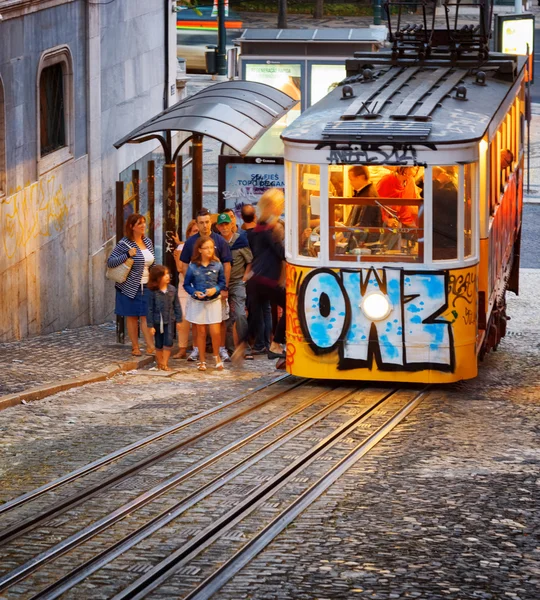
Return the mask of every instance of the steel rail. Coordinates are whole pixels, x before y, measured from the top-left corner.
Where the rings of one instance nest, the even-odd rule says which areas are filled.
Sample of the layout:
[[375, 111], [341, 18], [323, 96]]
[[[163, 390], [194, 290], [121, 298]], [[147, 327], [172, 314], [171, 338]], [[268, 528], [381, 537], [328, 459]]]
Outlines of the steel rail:
[[221, 411], [289, 377], [289, 374], [285, 374], [268, 383], [259, 386], [247, 394], [236, 397], [219, 406], [213, 407], [166, 428], [160, 431], [98, 459], [63, 476], [0, 505], [0, 515], [28, 502], [45, 493], [102, 467], [132, 452], [181, 429], [210, 415]]
[[183, 599], [185, 600], [207, 600], [220, 589], [270, 543], [296, 518], [315, 501], [340, 477], [394, 429], [419, 403], [427, 391], [424, 390], [418, 394], [400, 410], [346, 456], [340, 462], [295, 500], [293, 504], [286, 509], [216, 571]]
[[208, 426], [192, 436], [185, 438], [168, 446], [160, 452], [143, 459], [118, 473], [111, 475], [103, 480], [92, 485], [69, 497], [59, 501], [42, 512], [15, 523], [0, 532], [0, 545], [10, 541], [33, 529], [46, 520], [76, 506], [113, 485], [129, 477], [135, 473], [162, 460], [182, 447], [192, 443], [225, 425], [250, 413], [262, 406], [304, 384], [311, 380], [302, 380], [296, 382], [285, 390], [277, 393], [247, 408], [242, 409], [214, 424]]
[[175, 487], [227, 455], [239, 449], [254, 439], [292, 416], [308, 407], [324, 396], [328, 394], [330, 390], [326, 390], [313, 398], [307, 399], [292, 409], [260, 426], [243, 436], [216, 451], [187, 468], [177, 473], [90, 525], [63, 540], [51, 548], [37, 555], [0, 578], [0, 592], [24, 579], [44, 565], [48, 563], [102, 532], [135, 511], [145, 506], [171, 489]]
[[306, 468], [334, 446], [370, 417], [371, 413], [382, 404], [390, 400], [396, 390], [383, 394], [381, 398], [339, 427], [301, 456], [283, 469], [269, 481], [265, 483], [196, 536], [183, 545], [122, 591], [114, 596], [112, 600], [137, 600], [144, 597], [151, 591], [158, 587], [171, 576], [174, 572], [201, 552], [252, 512], [262, 503], [274, 495], [277, 491], [290, 482], [290, 479]]
[[304, 431], [320, 421], [340, 407], [348, 402], [350, 398], [356, 391], [344, 394], [316, 413], [282, 434], [229, 469], [221, 473], [198, 490], [190, 494], [173, 506], [165, 510], [143, 526], [132, 532], [109, 548], [104, 550], [89, 560], [77, 567], [55, 582], [33, 596], [28, 600], [54, 600], [115, 559], [180, 516], [196, 504], [227, 484], [249, 468]]

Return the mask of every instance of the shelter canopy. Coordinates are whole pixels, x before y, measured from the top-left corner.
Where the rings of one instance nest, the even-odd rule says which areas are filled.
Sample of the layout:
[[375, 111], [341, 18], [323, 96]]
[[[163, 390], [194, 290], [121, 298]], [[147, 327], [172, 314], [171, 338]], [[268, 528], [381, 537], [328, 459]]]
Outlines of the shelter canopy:
[[234, 80], [215, 84], [175, 104], [135, 129], [114, 144], [117, 149], [127, 143], [137, 143], [153, 138], [159, 139], [171, 158], [171, 149], [162, 134], [183, 131], [201, 135], [207, 135], [227, 145], [244, 157], [260, 137], [298, 102], [286, 94], [266, 84], [239, 80]]

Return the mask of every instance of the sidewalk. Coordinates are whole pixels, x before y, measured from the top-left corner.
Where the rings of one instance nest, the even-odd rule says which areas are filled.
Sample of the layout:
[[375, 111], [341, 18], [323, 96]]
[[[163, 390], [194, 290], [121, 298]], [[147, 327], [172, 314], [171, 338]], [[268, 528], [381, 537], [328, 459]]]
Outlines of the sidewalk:
[[[321, 19], [315, 19], [309, 14], [292, 14], [288, 13], [287, 24], [289, 29], [302, 28], [314, 29], [321, 28], [367, 28], [373, 25], [373, 16], [326, 16]], [[243, 29], [277, 28], [277, 13], [264, 13], [235, 11], [243, 22]], [[457, 24], [462, 25], [478, 22], [478, 10], [470, 9], [470, 14], [463, 14], [463, 6]], [[402, 25], [409, 24], [423, 23], [423, 17], [420, 10], [416, 14], [410, 15], [402, 14]], [[436, 28], [446, 28], [446, 22], [442, 6], [438, 7], [436, 17]], [[494, 14], [513, 14], [514, 6], [494, 6]], [[535, 3], [528, 12], [536, 15], [535, 28], [540, 28], [540, 7]], [[381, 18], [381, 25], [388, 25], [383, 11]], [[397, 17], [395, 14], [392, 18], [392, 27], [396, 27]], [[431, 15], [428, 15], [428, 20], [431, 24]]]
[[37, 400], [64, 390], [107, 379], [121, 372], [140, 368], [153, 362], [154, 357], [144, 356], [139, 358], [131, 357], [131, 344], [120, 345], [116, 343], [115, 323], [107, 323], [99, 326], [89, 326], [71, 330], [67, 330], [24, 340], [0, 344], [0, 410], [26, 401]]

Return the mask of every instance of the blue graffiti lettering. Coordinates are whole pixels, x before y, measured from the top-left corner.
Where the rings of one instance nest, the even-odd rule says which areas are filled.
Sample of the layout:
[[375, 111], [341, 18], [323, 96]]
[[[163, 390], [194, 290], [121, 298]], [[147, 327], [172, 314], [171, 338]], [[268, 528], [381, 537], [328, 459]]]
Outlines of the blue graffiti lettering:
[[[313, 271], [303, 280], [299, 295], [299, 313], [302, 330], [312, 349], [317, 354], [324, 354], [338, 349], [340, 369], [371, 368], [374, 360], [380, 370], [407, 370], [412, 371], [430, 368], [443, 371], [453, 371], [455, 359], [451, 323], [440, 317], [448, 307], [447, 290], [447, 272], [419, 273], [396, 268], [385, 268], [378, 270], [367, 268], [356, 271], [321, 269]], [[369, 319], [362, 308], [362, 300], [371, 293], [383, 294], [389, 302], [389, 311], [385, 318], [380, 320]]]

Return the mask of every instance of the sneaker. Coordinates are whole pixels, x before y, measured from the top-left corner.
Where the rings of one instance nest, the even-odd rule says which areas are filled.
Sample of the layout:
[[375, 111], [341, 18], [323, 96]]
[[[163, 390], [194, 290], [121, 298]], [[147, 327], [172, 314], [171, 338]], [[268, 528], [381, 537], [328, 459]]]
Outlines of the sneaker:
[[194, 362], [198, 361], [199, 356], [199, 352], [198, 348], [194, 348], [190, 354], [187, 359], [189, 361]]
[[222, 362], [230, 362], [231, 360], [228, 352], [226, 348], [224, 347], [220, 347], [219, 350], [219, 355], [221, 359]]

